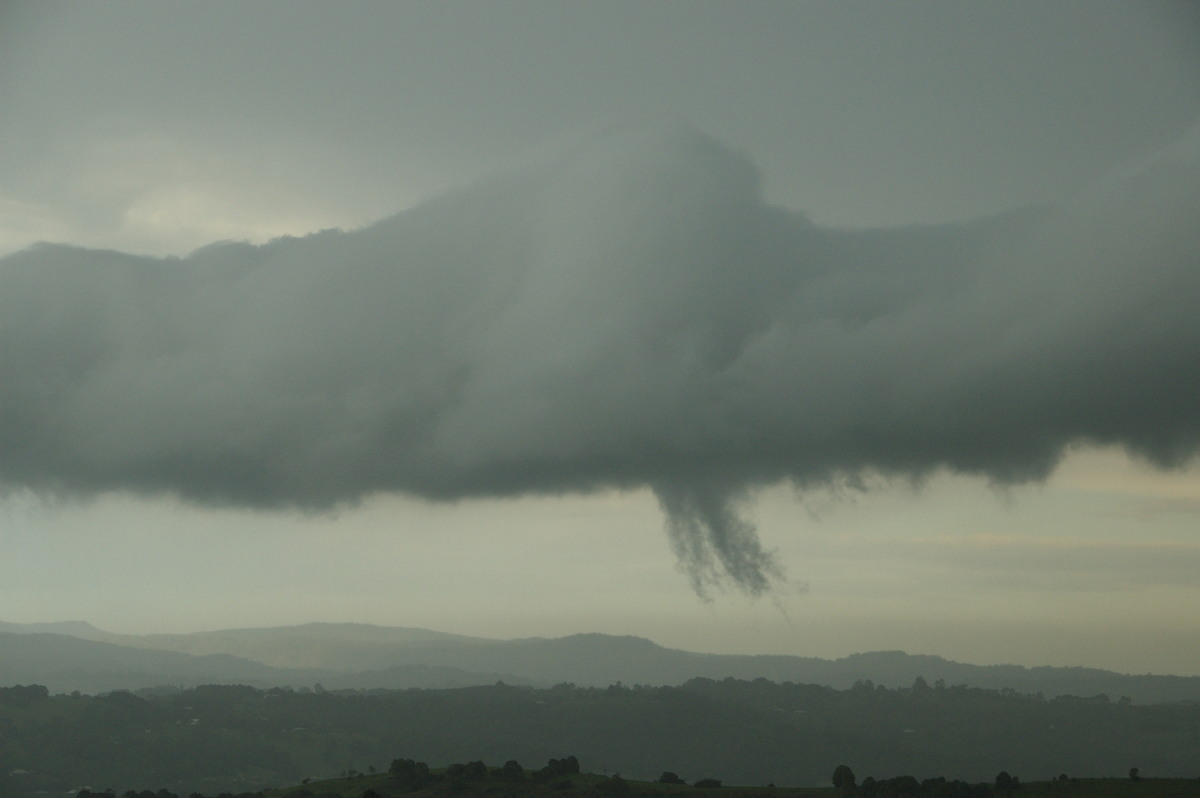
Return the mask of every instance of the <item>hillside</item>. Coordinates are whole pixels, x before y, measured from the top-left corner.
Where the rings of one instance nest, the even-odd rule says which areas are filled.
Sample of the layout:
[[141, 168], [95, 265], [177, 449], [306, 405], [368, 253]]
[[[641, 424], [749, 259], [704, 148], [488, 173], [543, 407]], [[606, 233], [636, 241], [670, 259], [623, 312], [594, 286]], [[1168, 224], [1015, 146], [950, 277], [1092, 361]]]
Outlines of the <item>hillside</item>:
[[470, 673], [459, 668], [418, 663], [397, 665], [378, 671], [356, 673], [314, 668], [279, 668], [227, 654], [190, 655], [174, 651], [125, 646], [59, 634], [0, 632], [0, 686], [41, 683], [54, 693], [82, 692], [91, 694], [156, 687], [192, 687], [210, 684], [241, 684], [260, 688], [309, 686], [323, 682], [338, 687], [364, 688], [457, 687], [506, 681], [511, 684], [526, 684], [520, 677], [501, 673]]
[[301, 676], [299, 672], [286, 674], [263, 664], [225, 654], [212, 654], [200, 657], [170, 651], [138, 649], [61, 634], [40, 633], [20, 634], [0, 631], [0, 685], [36, 683], [45, 685], [55, 693], [77, 691], [87, 693], [135, 689], [166, 684], [191, 686], [215, 682], [242, 683], [270, 686]]
[[963, 664], [935, 656], [907, 654], [899, 651], [863, 653], [835, 660], [781, 655], [748, 656], [703, 654], [666, 648], [638, 637], [584, 634], [552, 639], [496, 640], [458, 636], [428, 630], [351, 624], [311, 624], [292, 627], [229, 630], [181, 635], [113, 635], [81, 623], [32, 625], [0, 624], [0, 684], [40, 682], [56, 692], [89, 692], [166, 685], [189, 686], [206, 683], [239, 683], [262, 687], [322, 684], [328, 689], [447, 687], [504, 683], [545, 687], [564, 682], [601, 687], [612, 684], [679, 685], [694, 677], [772, 680], [844, 688], [866, 681], [890, 687], [909, 686], [920, 676], [928, 682], [1011, 690], [1030, 694], [1126, 697], [1136, 703], [1200, 701], [1200, 677], [1119, 674], [1098, 669]]
[[431, 648], [455, 651], [464, 646], [489, 644], [495, 641], [414, 628], [352, 624], [311, 623], [297, 626], [222, 630], [187, 634], [107, 635], [102, 640], [132, 647], [167, 650], [196, 655], [231, 654], [280, 668], [308, 668], [332, 671], [359, 672], [385, 669], [404, 664], [439, 664], [459, 666], [450, 662], [415, 661], [407, 654]]
[[705, 777], [738, 784], [821, 785], [839, 763], [849, 763], [860, 776], [940, 776], [972, 782], [991, 780], [1001, 769], [1027, 780], [1048, 779], [1061, 774], [1120, 777], [1136, 766], [1147, 776], [1196, 777], [1195, 747], [1200, 737], [1200, 706], [1123, 704], [1099, 699], [1046, 699], [999, 691], [918, 684], [893, 690], [863, 685], [846, 690], [765, 681], [695, 679], [680, 687], [524, 688], [502, 685], [441, 690], [341, 692], [220, 686], [99, 696], [52, 696], [44, 687], [0, 689], [0, 758], [10, 791], [62, 793], [86, 785], [201, 793], [242, 792], [386, 766], [399, 755], [439, 766], [475, 760], [537, 762], [573, 754], [597, 771], [650, 781], [669, 769], [689, 780]]

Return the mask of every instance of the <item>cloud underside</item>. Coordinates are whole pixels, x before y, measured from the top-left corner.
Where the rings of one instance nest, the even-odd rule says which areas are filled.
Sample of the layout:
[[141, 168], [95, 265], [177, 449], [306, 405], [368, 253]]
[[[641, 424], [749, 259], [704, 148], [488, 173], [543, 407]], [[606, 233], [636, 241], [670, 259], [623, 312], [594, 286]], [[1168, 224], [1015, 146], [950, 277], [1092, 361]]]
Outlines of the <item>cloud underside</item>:
[[699, 592], [726, 580], [754, 595], [768, 590], [779, 571], [736, 507], [754, 488], [783, 481], [802, 487], [852, 479], [868, 471], [914, 479], [941, 468], [1007, 482], [1044, 478], [1072, 442], [1116, 443], [1161, 465], [1179, 464], [1196, 453], [1200, 438], [1200, 175], [1195, 146], [1177, 149], [1093, 185], [1070, 202], [957, 225], [864, 231], [828, 230], [761, 201], [754, 165], [688, 127], [628, 131], [591, 139], [525, 170], [482, 181], [361, 230], [327, 232], [260, 245], [219, 242], [176, 260], [42, 244], [0, 260], [0, 483], [42, 492], [81, 495], [110, 491], [174, 494], [196, 503], [271, 508], [325, 509], [385, 491], [439, 500], [649, 486], [666, 512], [671, 542]]

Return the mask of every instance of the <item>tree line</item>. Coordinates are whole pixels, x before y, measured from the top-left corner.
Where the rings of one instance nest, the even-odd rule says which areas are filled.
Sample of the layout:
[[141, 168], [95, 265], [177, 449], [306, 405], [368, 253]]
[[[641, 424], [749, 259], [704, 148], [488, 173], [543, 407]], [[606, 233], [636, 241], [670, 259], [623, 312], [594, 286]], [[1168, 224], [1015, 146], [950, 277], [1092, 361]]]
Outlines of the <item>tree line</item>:
[[864, 682], [848, 690], [763, 680], [697, 679], [677, 687], [612, 686], [587, 689], [565, 684], [543, 690], [505, 685], [437, 690], [322, 691], [221, 686], [118, 692], [103, 695], [53, 694], [39, 685], [0, 688], [0, 797], [63, 792], [87, 786], [122, 791], [164, 788], [176, 794], [252, 793], [273, 786], [385, 767], [397, 752], [440, 769], [459, 762], [546, 761], [571, 751], [599, 771], [651, 782], [668, 771], [729, 784], [828, 785], [833, 764], [848, 761], [859, 773], [935, 775], [966, 782], [992, 784], [1001, 770], [1043, 781], [1065, 773], [1124, 777], [1134, 765], [1148, 776], [1196, 777], [1194, 741], [1200, 738], [1200, 706], [1131, 704], [1114, 701], [1048, 698], [995, 690], [916, 683], [910, 687], [887, 689]]

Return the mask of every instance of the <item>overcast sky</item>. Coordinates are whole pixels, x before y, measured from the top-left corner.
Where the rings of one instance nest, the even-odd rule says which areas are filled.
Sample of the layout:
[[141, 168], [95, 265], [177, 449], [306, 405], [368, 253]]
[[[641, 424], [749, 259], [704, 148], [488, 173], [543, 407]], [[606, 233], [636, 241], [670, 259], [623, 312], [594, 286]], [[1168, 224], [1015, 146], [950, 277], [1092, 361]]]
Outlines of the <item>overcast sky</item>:
[[83, 620], [116, 632], [178, 631], [349, 620], [495, 637], [630, 633], [689, 650], [827, 656], [890, 648], [977, 662], [1090, 665], [1125, 671], [1200, 674], [1200, 15], [1190, 3], [468, 2], [401, 3], [7, 3], [0, 7], [0, 584], [0, 621]]

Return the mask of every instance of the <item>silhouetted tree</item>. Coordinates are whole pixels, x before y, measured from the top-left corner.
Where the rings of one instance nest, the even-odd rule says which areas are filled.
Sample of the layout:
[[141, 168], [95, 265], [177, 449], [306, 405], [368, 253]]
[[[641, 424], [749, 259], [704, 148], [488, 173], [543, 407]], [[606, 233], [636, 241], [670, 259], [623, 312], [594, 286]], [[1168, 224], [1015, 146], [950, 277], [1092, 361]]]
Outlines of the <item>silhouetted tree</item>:
[[430, 780], [430, 774], [428, 766], [425, 762], [420, 762], [410, 759], [396, 759], [391, 762], [387, 774], [393, 779], [410, 789], [415, 789], [425, 786]]
[[0, 689], [0, 702], [13, 706], [27, 706], [35, 702], [49, 699], [49, 690], [46, 686], [38, 684], [31, 684], [26, 686], [17, 685]]
[[840, 764], [835, 769], [832, 775], [832, 781], [834, 788], [843, 793], [853, 793], [856, 786], [856, 777], [850, 767], [844, 764]]
[[664, 784], [685, 784], [684, 780], [674, 772], [670, 771], [664, 771], [657, 781]]
[[560, 759], [551, 758], [546, 765], [539, 773], [539, 775], [547, 778], [557, 776], [578, 774], [580, 771], [580, 765], [578, 759], [573, 755]]
[[1135, 782], [1140, 780], [1140, 771], [1138, 767], [1134, 767], [1129, 770], [1129, 776], [1130, 780]]

